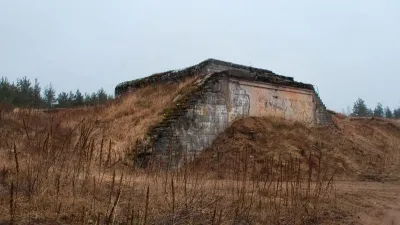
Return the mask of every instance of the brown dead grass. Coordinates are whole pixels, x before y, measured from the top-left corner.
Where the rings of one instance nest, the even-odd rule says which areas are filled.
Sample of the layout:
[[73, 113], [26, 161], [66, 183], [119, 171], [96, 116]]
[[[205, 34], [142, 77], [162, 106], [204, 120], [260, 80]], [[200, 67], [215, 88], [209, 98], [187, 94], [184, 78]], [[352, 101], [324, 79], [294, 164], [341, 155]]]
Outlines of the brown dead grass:
[[109, 140], [112, 140], [112, 147], [116, 157], [123, 158], [127, 151], [131, 150], [138, 139], [142, 139], [145, 135], [149, 127], [153, 126], [163, 118], [163, 111], [167, 108], [172, 106], [174, 101], [184, 89], [192, 84], [195, 78], [189, 78], [180, 83], [160, 84], [156, 84], [151, 86], [147, 86], [134, 92], [105, 106], [91, 108], [71, 109], [60, 110], [53, 115], [62, 120], [62, 126], [72, 128], [78, 125], [83, 120], [90, 121], [94, 127], [94, 133], [100, 137], [105, 137]]
[[[342, 224], [355, 222], [352, 217], [361, 211], [366, 212], [372, 206], [360, 195], [349, 197], [343, 192], [338, 192], [334, 185], [337, 179], [395, 180], [399, 173], [399, 128], [390, 121], [365, 119], [354, 120], [343, 117], [335, 117], [335, 126], [314, 128], [297, 123], [268, 118], [246, 118], [238, 121], [217, 139], [211, 148], [203, 152], [194, 163], [188, 163], [179, 170], [165, 171], [155, 168], [136, 170], [124, 162], [124, 155], [136, 140], [142, 138], [148, 128], [162, 119], [163, 109], [172, 105], [178, 95], [194, 81], [188, 80], [180, 84], [167, 84], [143, 88], [127, 97], [103, 107], [66, 110], [51, 113], [29, 110], [3, 113], [0, 123], [0, 223], [21, 224]], [[367, 196], [373, 198], [373, 191]], [[357, 207], [363, 203], [367, 207]]]
[[[310, 153], [317, 155], [321, 153], [327, 157], [326, 163], [337, 170], [338, 175], [341, 179], [396, 180], [400, 179], [400, 128], [394, 125], [394, 121], [368, 118], [353, 120], [355, 119], [334, 117], [335, 124], [331, 126], [309, 128], [299, 123], [270, 118], [245, 118], [237, 121], [214, 141], [213, 146], [205, 151], [197, 160], [199, 165], [207, 165], [206, 169], [210, 171], [218, 171], [220, 176], [226, 174], [224, 170], [240, 172], [237, 167], [243, 162], [236, 160], [242, 156], [244, 151], [242, 146], [246, 146], [247, 157], [252, 161], [260, 174], [267, 170], [264, 165], [268, 158], [279, 159], [299, 158], [303, 161], [308, 160]], [[313, 156], [313, 161], [317, 160]]]
[[[21, 111], [2, 118], [0, 125], [3, 131], [0, 136], [0, 222], [14, 224], [299, 224], [322, 223], [332, 216], [324, 213], [331, 208], [329, 201], [332, 197], [333, 184], [331, 173], [326, 176], [320, 166], [310, 166], [312, 173], [297, 170], [305, 163], [297, 160], [280, 160], [271, 162], [271, 166], [280, 166], [280, 171], [267, 178], [257, 177], [249, 161], [244, 161], [245, 172], [229, 179], [211, 179], [205, 169], [193, 170], [186, 166], [178, 170], [165, 171], [154, 168], [147, 170], [136, 170], [118, 158], [113, 142], [106, 134], [112, 135], [111, 128], [105, 129], [104, 136], [99, 134], [99, 115], [104, 115], [102, 121], [105, 125], [108, 119], [120, 120], [134, 117], [120, 113], [119, 109], [107, 109], [85, 109], [87, 112], [73, 110], [70, 119], [66, 111], [49, 114], [33, 111]], [[88, 113], [93, 110], [92, 118], [82, 120], [84, 113]], [[129, 108], [130, 104], [122, 101], [127, 112], [137, 108]], [[137, 113], [143, 116], [150, 111], [142, 109]], [[160, 106], [170, 103], [161, 101]], [[316, 177], [308, 174], [321, 174]], [[131, 98], [136, 101], [141, 99]]]

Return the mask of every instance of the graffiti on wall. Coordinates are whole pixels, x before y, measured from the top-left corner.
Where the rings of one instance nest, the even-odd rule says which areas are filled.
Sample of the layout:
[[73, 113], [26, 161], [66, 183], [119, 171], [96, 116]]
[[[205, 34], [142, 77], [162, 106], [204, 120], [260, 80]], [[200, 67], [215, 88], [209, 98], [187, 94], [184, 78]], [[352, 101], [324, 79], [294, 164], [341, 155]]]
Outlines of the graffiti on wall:
[[283, 98], [280, 96], [279, 95], [278, 91], [273, 91], [275, 92], [270, 93], [267, 95], [267, 99], [264, 104], [265, 108], [270, 108], [273, 110], [287, 111], [289, 109], [287, 108], [292, 108], [292, 102], [288, 99]]
[[229, 123], [233, 121], [238, 118], [244, 117], [249, 115], [250, 107], [250, 97], [248, 93], [242, 88], [241, 88], [240, 84], [236, 83], [231, 88], [230, 96], [231, 100], [231, 108], [229, 114]]
[[302, 121], [314, 121], [313, 95], [305, 91], [293, 90], [289, 88], [282, 88], [269, 85], [255, 85], [251, 83], [239, 82], [232, 83], [230, 85], [231, 94], [234, 96], [235, 90], [239, 90], [249, 98], [249, 116], [271, 116], [280, 117], [293, 120]]

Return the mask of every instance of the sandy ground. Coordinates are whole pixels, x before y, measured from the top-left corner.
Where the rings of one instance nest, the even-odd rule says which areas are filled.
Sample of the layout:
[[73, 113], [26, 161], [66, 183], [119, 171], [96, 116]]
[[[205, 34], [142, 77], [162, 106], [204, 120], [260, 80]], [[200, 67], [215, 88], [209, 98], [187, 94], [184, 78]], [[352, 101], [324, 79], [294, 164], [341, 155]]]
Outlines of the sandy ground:
[[339, 224], [351, 224], [374, 225], [400, 225], [400, 183], [361, 182], [337, 182], [336, 185], [337, 202], [338, 207], [343, 207], [340, 211], [348, 213], [347, 219], [343, 219]]

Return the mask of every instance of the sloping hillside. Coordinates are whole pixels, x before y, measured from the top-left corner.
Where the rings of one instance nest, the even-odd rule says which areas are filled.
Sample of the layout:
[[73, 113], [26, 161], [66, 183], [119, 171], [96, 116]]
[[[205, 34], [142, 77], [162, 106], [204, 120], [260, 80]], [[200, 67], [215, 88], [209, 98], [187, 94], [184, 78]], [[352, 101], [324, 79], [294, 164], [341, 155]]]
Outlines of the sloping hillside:
[[[380, 181], [397, 180], [399, 172], [400, 138], [400, 128], [396, 122], [379, 119], [362, 118], [356, 119], [334, 116], [335, 125], [324, 127], [308, 127], [298, 123], [270, 118], [244, 118], [235, 122], [214, 142], [212, 147], [199, 154], [196, 160], [178, 170], [165, 171], [158, 168], [134, 169], [132, 165], [121, 161], [131, 149], [136, 139], [142, 138], [150, 127], [163, 119], [164, 110], [171, 107], [194, 81], [188, 79], [185, 83], [146, 87], [109, 105], [100, 108], [68, 109], [45, 113], [33, 110], [23, 110], [1, 114], [0, 123], [0, 223], [29, 224], [105, 224], [110, 223], [133, 224], [337, 224], [367, 224], [363, 221], [378, 221], [370, 224], [379, 224], [383, 219], [391, 224], [393, 215], [397, 220], [400, 209], [398, 204], [399, 186], [392, 182], [362, 182], [358, 180]], [[352, 180], [346, 183], [343, 179]]]
[[337, 175], [345, 179], [366, 179], [379, 180], [398, 179], [400, 175], [400, 127], [393, 121], [370, 118], [362, 118], [358, 119], [334, 116], [334, 125], [322, 127], [307, 127], [301, 124], [272, 118], [244, 118], [235, 122], [214, 142], [213, 146], [202, 153], [197, 160], [197, 164], [209, 171], [218, 171], [221, 175], [228, 171], [234, 171], [239, 172], [242, 165], [246, 163], [255, 167], [261, 176], [266, 169], [265, 162], [271, 158], [277, 160], [281, 158], [287, 160], [291, 158], [298, 158], [304, 161], [308, 161], [311, 153], [312, 163], [317, 163], [320, 155], [330, 167], [336, 170]]
[[163, 119], [164, 113], [169, 107], [173, 106], [174, 102], [184, 93], [186, 89], [193, 84], [196, 78], [189, 78], [181, 82], [175, 83], [156, 84], [144, 87], [119, 99], [118, 99], [105, 106], [93, 108], [67, 109], [62, 109], [50, 114], [60, 120], [62, 127], [73, 129], [84, 120], [92, 125], [94, 134], [99, 137], [103, 137], [112, 142], [112, 149], [117, 157], [124, 157], [126, 152], [132, 150], [137, 140], [143, 138], [150, 127], [155, 125]]

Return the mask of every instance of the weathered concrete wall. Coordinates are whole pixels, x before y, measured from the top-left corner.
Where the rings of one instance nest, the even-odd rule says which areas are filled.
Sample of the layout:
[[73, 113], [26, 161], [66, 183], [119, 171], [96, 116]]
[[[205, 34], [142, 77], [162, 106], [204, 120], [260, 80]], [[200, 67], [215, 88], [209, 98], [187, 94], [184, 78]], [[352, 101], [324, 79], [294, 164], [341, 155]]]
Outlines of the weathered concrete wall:
[[[285, 118], [286, 119], [300, 121], [304, 123], [313, 123], [316, 119], [315, 114], [316, 104], [313, 90], [299, 89], [288, 87], [281, 87], [274, 85], [230, 79], [229, 86], [231, 97], [238, 88], [239, 89], [248, 96], [249, 102], [249, 116], [255, 116], [259, 117], [270, 116]], [[234, 98], [232, 97], [230, 102], [234, 102]], [[234, 120], [233, 117], [230, 122]]]
[[231, 77], [228, 75], [218, 74], [213, 76], [204, 78], [202, 87], [196, 92], [190, 95], [185, 109], [174, 110], [172, 119], [159, 126], [153, 134], [153, 141], [152, 152], [163, 160], [161, 162], [166, 162], [171, 163], [168, 167], [181, 165], [185, 153], [189, 159], [194, 157], [202, 150], [210, 146], [216, 137], [226, 129], [235, 120], [242, 117], [251, 116], [274, 116], [309, 123], [315, 123], [319, 122], [318, 115], [322, 113], [317, 112], [323, 108], [318, 108], [318, 99], [312, 90], [306, 90], [287, 87], [282, 87], [261, 83], [239, 80]]
[[322, 101], [317, 93], [315, 93], [316, 103], [316, 124], [321, 126], [322, 125], [328, 125], [332, 123], [332, 118], [326, 107]]
[[183, 154], [187, 154], [189, 160], [192, 158], [201, 150], [211, 145], [213, 140], [229, 126], [228, 121], [228, 117], [227, 102], [229, 101], [228, 94], [228, 85], [226, 77], [217, 78], [215, 77], [211, 79], [204, 78], [206, 82], [198, 92], [193, 94], [187, 102], [187, 108], [182, 111], [179, 110], [173, 113], [178, 115], [167, 125], [161, 128], [157, 128], [158, 131], [154, 140], [153, 152], [157, 157], [161, 158], [160, 162], [164, 162], [172, 163], [167, 167], [180, 165], [183, 159]]

